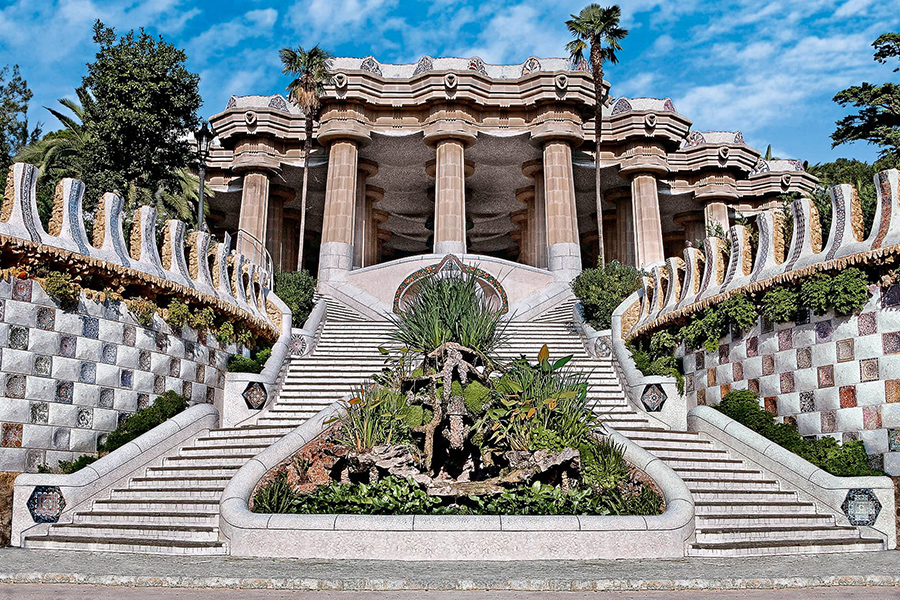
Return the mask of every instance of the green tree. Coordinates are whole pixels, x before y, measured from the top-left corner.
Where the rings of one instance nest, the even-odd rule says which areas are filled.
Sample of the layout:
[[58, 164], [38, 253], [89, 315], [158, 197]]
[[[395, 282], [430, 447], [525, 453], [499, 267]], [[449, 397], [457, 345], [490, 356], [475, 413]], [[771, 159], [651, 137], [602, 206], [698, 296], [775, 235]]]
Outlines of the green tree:
[[63, 129], [46, 134], [41, 140], [31, 143], [18, 154], [15, 160], [29, 163], [39, 167], [42, 178], [53, 179], [56, 173], [64, 172], [66, 176], [82, 178], [81, 156], [87, 143], [87, 135], [84, 124], [85, 106], [93, 100], [82, 87], [76, 90], [78, 101], [64, 98], [57, 101], [71, 112], [71, 116], [53, 108], [44, 107], [64, 125]]
[[[156, 39], [141, 30], [137, 36], [133, 30], [118, 39], [114, 31], [98, 20], [94, 26], [94, 41], [99, 47], [94, 61], [88, 64], [88, 73], [83, 79], [83, 87], [94, 100], [84, 106], [84, 127], [89, 140], [82, 154], [84, 175], [93, 199], [103, 191], [135, 189], [129, 195], [141, 202], [149, 199], [164, 200], [167, 193], [178, 195], [181, 188], [179, 170], [185, 169], [193, 158], [187, 134], [196, 129], [199, 123], [197, 112], [202, 102], [198, 89], [199, 77], [185, 68], [186, 54], [161, 38]], [[176, 207], [170, 208], [183, 219], [192, 220], [189, 209], [185, 215]]]
[[39, 138], [41, 132], [40, 125], [30, 129], [27, 117], [28, 104], [33, 95], [25, 80], [21, 76], [18, 65], [14, 65], [11, 70], [6, 66], [0, 69], [0, 167], [5, 178], [7, 169], [12, 163], [16, 154], [27, 144]]
[[620, 41], [627, 36], [629, 31], [620, 27], [621, 10], [618, 4], [604, 8], [592, 2], [577, 15], [570, 15], [571, 19], [565, 22], [574, 39], [565, 46], [573, 61], [579, 63], [584, 60], [584, 52], [588, 48], [595, 93], [595, 136], [596, 140], [595, 157], [595, 196], [598, 226], [599, 265], [602, 269], [605, 263], [605, 254], [602, 221], [602, 206], [601, 171], [600, 166], [602, 131], [602, 110], [608, 99], [609, 89], [604, 84], [604, 62], [615, 64], [619, 61], [615, 52], [621, 50]]
[[[862, 140], [881, 147], [880, 158], [900, 158], [900, 85], [890, 82], [879, 85], [864, 82], [860, 85], [848, 88], [840, 92], [834, 97], [834, 101], [845, 107], [852, 106], [858, 110], [856, 114], [849, 115], [836, 122], [836, 130], [832, 135], [833, 147], [849, 142]], [[900, 58], [900, 33], [888, 33], [879, 37], [873, 44], [875, 51], [875, 60], [885, 65], [890, 58]]]
[[303, 263], [308, 187], [308, 163], [312, 142], [314, 122], [318, 117], [321, 106], [321, 99], [325, 93], [325, 86], [331, 83], [332, 77], [329, 66], [332, 55], [317, 45], [307, 50], [299, 45], [296, 50], [286, 47], [281, 49], [279, 55], [283, 65], [282, 72], [294, 77], [287, 87], [289, 100], [303, 111], [305, 119], [305, 136], [303, 144], [303, 177], [301, 197], [301, 212], [300, 235], [298, 246], [297, 271], [303, 270]]

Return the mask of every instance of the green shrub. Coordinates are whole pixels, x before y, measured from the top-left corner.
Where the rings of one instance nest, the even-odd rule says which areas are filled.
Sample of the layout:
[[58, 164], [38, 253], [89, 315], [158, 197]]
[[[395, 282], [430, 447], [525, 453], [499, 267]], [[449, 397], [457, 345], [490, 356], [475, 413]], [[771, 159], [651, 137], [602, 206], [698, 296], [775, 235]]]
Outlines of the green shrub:
[[152, 325], [154, 317], [157, 313], [158, 307], [153, 301], [142, 298], [132, 300], [129, 306], [130, 310], [134, 315], [139, 324], [146, 326]]
[[282, 472], [277, 475], [273, 481], [261, 488], [253, 498], [253, 512], [268, 514], [283, 514], [292, 512], [295, 505], [301, 501], [301, 496], [293, 490], [287, 479], [286, 473]]
[[176, 331], [181, 330], [188, 325], [191, 315], [189, 307], [184, 303], [177, 299], [172, 299], [165, 314], [166, 314], [165, 320]]
[[235, 342], [235, 334], [234, 327], [231, 322], [226, 321], [219, 326], [215, 334], [216, 339], [223, 345], [228, 345]]
[[800, 302], [804, 307], [808, 308], [818, 315], [822, 315], [826, 313], [831, 305], [832, 283], [832, 278], [822, 273], [813, 274], [803, 282], [800, 288]]
[[583, 480], [585, 484], [598, 490], [614, 490], [628, 477], [629, 467], [624, 458], [623, 449], [610, 441], [606, 439], [600, 442], [585, 444], [580, 447]]
[[302, 327], [309, 315], [314, 305], [313, 299], [316, 288], [316, 280], [307, 271], [285, 272], [278, 271], [274, 275], [275, 294], [288, 306], [292, 314], [292, 327]]
[[71, 474], [98, 460], [99, 457], [92, 455], [84, 454], [71, 461], [59, 461], [58, 465], [60, 470], [61, 471], [66, 474]]
[[486, 387], [478, 381], [472, 381], [464, 388], [463, 395], [466, 408], [470, 414], [476, 417], [481, 415], [484, 411], [485, 405], [490, 398], [491, 394], [490, 389]]
[[688, 349], [698, 349], [702, 347], [711, 352], [718, 348], [720, 338], [727, 333], [727, 322], [722, 313], [714, 307], [708, 307], [700, 318], [695, 317], [693, 321], [681, 329], [680, 336], [686, 345]]
[[842, 271], [831, 279], [831, 307], [837, 315], [847, 315], [862, 310], [869, 298], [868, 287], [868, 281], [864, 273], [859, 268], [850, 268]]
[[773, 322], [779, 323], [791, 321], [795, 319], [799, 310], [799, 295], [797, 291], [792, 288], [786, 287], [776, 287], [765, 294], [762, 299], [761, 304], [761, 311], [763, 316]]
[[106, 441], [97, 447], [100, 452], [111, 452], [147, 432], [183, 411], [187, 408], [188, 401], [185, 397], [170, 390], [157, 397], [153, 404], [148, 407], [139, 410], [125, 419], [119, 427], [108, 435]]
[[792, 425], [776, 422], [774, 416], [760, 407], [758, 394], [747, 390], [731, 391], [715, 408], [743, 425], [828, 472], [837, 476], [857, 476], [880, 475], [878, 471], [871, 469], [863, 443], [858, 441], [853, 441], [842, 444], [829, 437], [813, 440], [804, 439]]
[[622, 264], [617, 261], [611, 261], [602, 269], [587, 269], [581, 272], [572, 283], [573, 292], [584, 308], [584, 314], [585, 320], [598, 330], [608, 329], [611, 325], [611, 316], [614, 310], [630, 295], [640, 287], [640, 272], [634, 267]]
[[719, 309], [727, 322], [735, 331], [747, 331], [757, 323], [759, 315], [756, 308], [747, 296], [743, 295], [737, 295], [722, 303], [719, 307]]
[[237, 343], [246, 347], [253, 347], [255, 337], [250, 329], [240, 323], [235, 329], [234, 339]]
[[189, 323], [192, 328], [198, 332], [204, 332], [212, 330], [214, 328], [215, 320], [215, 313], [211, 307], [205, 307], [202, 309], [197, 309], [191, 314]]
[[247, 357], [237, 354], [230, 357], [227, 366], [228, 372], [241, 372], [259, 374], [264, 368], [266, 362], [271, 355], [271, 346], [264, 348], [257, 348], [252, 352], [251, 357]]
[[345, 412], [335, 420], [342, 423], [337, 437], [337, 441], [356, 452], [363, 452], [377, 445], [388, 444], [401, 444], [411, 438], [410, 427], [407, 423], [407, 414], [410, 408], [405, 397], [400, 391], [380, 386], [371, 386], [360, 390], [358, 394], [347, 402]]
[[49, 271], [45, 277], [43, 283], [43, 288], [45, 292], [59, 304], [61, 308], [67, 309], [72, 308], [77, 305], [80, 295], [81, 290], [79, 286], [73, 282], [70, 273], [55, 271]]

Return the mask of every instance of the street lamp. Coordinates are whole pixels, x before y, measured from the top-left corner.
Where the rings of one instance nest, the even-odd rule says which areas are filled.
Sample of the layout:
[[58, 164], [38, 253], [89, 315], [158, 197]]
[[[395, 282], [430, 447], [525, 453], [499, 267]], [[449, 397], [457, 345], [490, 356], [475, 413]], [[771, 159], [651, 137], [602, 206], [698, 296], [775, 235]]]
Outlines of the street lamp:
[[215, 134], [211, 129], [206, 121], [203, 121], [200, 129], [194, 133], [197, 149], [199, 164], [199, 193], [197, 218], [198, 228], [199, 231], [205, 231], [204, 212], [206, 161], [209, 155], [209, 149], [213, 138]]

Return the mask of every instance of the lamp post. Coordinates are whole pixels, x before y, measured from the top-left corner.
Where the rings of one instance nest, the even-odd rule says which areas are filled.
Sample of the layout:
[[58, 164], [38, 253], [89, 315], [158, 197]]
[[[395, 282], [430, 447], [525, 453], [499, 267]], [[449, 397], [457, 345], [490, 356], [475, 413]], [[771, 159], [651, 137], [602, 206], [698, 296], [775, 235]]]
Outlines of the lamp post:
[[215, 134], [209, 127], [207, 122], [203, 121], [201, 128], [194, 133], [197, 148], [199, 164], [199, 193], [197, 215], [198, 231], [205, 231], [204, 214], [205, 187], [206, 161], [208, 157], [211, 142]]

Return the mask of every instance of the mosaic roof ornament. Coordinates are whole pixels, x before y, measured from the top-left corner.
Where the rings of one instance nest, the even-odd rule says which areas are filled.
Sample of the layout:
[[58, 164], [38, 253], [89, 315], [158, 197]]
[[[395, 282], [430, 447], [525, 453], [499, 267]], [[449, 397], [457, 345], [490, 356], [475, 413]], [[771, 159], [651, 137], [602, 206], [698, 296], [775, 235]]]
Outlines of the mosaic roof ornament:
[[375, 75], [382, 76], [382, 71], [380, 66], [378, 62], [371, 56], [367, 56], [362, 62], [360, 68], [363, 71], [375, 74]]
[[231, 96], [227, 103], [226, 108], [226, 110], [230, 109], [235, 108], [237, 104], [235, 96]]
[[688, 136], [685, 141], [683, 147], [688, 148], [695, 147], [706, 143], [705, 138], [701, 132], [697, 131], [692, 131]]
[[671, 98], [666, 97], [664, 103], [663, 110], [667, 111], [676, 112], [676, 110], [675, 106]]
[[735, 134], [734, 143], [737, 144], [745, 144], [745, 140], [743, 136], [741, 131], [736, 131]]
[[754, 168], [752, 173], [762, 173], [769, 172], [770, 168], [768, 162], [762, 158], [760, 158]]
[[267, 105], [269, 109], [270, 108], [283, 112], [290, 112], [286, 100], [280, 95], [275, 96], [271, 97]]
[[532, 56], [526, 60], [522, 67], [521, 76], [524, 76], [541, 70], [541, 64], [538, 58]]
[[485, 64], [483, 60], [479, 57], [474, 57], [469, 60], [468, 66], [468, 70], [477, 72], [483, 75], [487, 76]]
[[571, 63], [571, 68], [575, 71], [579, 71], [587, 73], [592, 73], [591, 66], [587, 59], [582, 58], [580, 61]]
[[418, 62], [413, 73], [413, 77], [414, 77], [423, 73], [434, 70], [432, 58], [426, 55], [421, 58]]
[[616, 115], [633, 110], [631, 103], [626, 98], [622, 97], [617, 100], [613, 107], [612, 114], [613, 116]]

